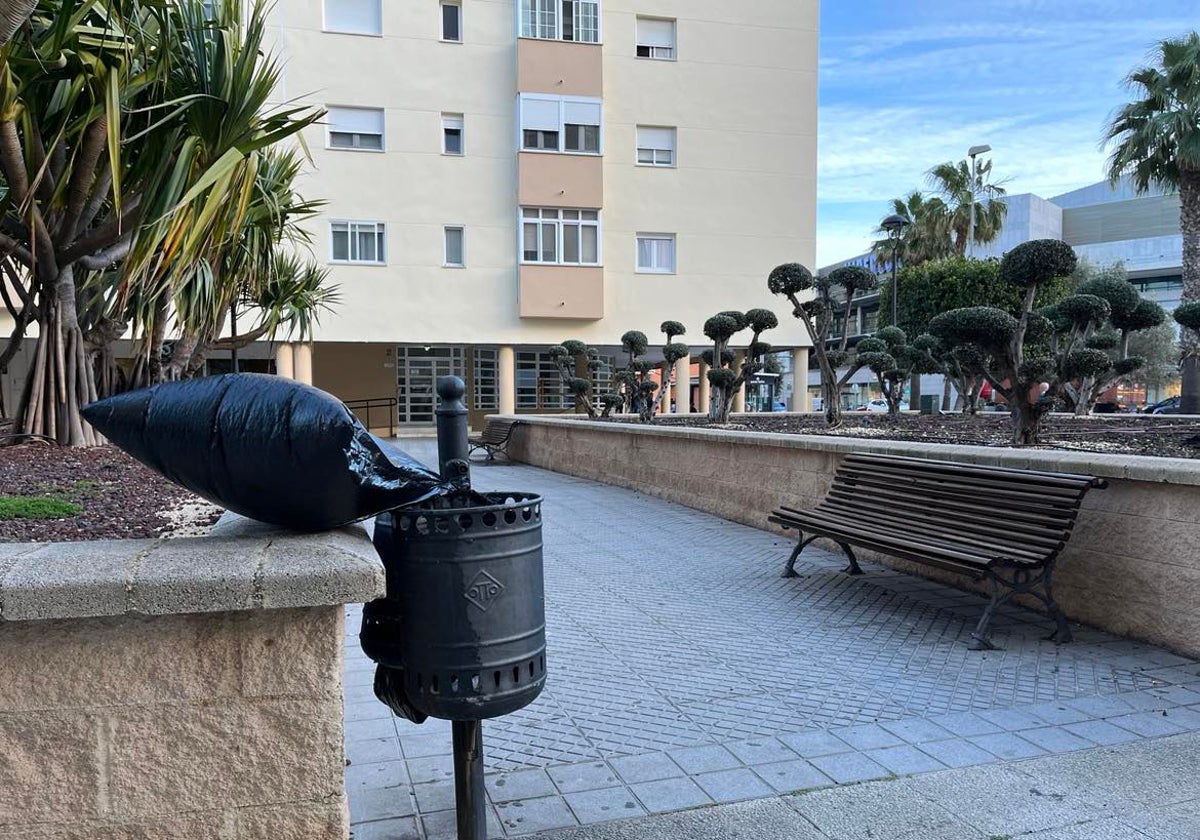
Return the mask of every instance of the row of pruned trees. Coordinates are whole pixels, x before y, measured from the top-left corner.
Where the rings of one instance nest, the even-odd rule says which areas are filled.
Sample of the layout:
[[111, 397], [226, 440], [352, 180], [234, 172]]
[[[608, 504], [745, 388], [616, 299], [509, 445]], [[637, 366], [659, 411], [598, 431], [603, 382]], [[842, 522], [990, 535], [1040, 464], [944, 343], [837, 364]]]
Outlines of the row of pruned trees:
[[[0, 292], [15, 326], [0, 354], [0, 368], [13, 359], [26, 336], [37, 330], [33, 361], [15, 412], [16, 431], [48, 435], [65, 444], [85, 445], [98, 440], [79, 414], [81, 406], [112, 389], [189, 376], [202, 369], [207, 354], [296, 330], [304, 340], [314, 318], [335, 299], [326, 271], [305, 258], [306, 235], [298, 225], [320, 206], [299, 196], [294, 187], [303, 159], [288, 141], [321, 117], [321, 110], [270, 104], [282, 69], [265, 48], [266, 2], [182, 0], [37, 0], [26, 19], [5, 21], [16, 26], [0, 50]], [[132, 370], [115, 368], [112, 347], [124, 335], [133, 336], [138, 362]], [[228, 335], [227, 316], [238, 305], [244, 310], [239, 333]]]

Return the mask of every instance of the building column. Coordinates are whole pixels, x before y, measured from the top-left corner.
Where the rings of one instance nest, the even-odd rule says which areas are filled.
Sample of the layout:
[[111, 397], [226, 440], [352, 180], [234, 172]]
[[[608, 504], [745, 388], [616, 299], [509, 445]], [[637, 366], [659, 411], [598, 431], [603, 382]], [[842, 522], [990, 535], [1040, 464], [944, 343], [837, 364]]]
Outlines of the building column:
[[[731, 413], [740, 413], [745, 412], [746, 385], [744, 384], [734, 393], [731, 408]], [[734, 370], [740, 372], [745, 361], [746, 357], [745, 351], [738, 351], [735, 355]]]
[[312, 345], [307, 343], [299, 343], [294, 346], [293, 358], [294, 362], [294, 376], [295, 380], [308, 385], [313, 385]]
[[282, 342], [276, 345], [275, 350], [275, 367], [276, 375], [290, 379], [294, 379], [294, 356], [293, 347], [290, 343]]
[[498, 349], [497, 360], [497, 384], [499, 413], [506, 415], [516, 414], [516, 373], [514, 348], [510, 346], [503, 346]]
[[690, 414], [691, 388], [690, 379], [691, 357], [684, 357], [675, 363], [675, 388], [676, 414]]
[[708, 377], [709, 366], [701, 357], [698, 367], [699, 374], [698, 391], [698, 409], [701, 414], [708, 414], [709, 412], [711, 395]]
[[793, 412], [807, 412], [811, 411], [808, 386], [809, 348], [795, 348], [792, 353], [793, 387], [789, 408]]

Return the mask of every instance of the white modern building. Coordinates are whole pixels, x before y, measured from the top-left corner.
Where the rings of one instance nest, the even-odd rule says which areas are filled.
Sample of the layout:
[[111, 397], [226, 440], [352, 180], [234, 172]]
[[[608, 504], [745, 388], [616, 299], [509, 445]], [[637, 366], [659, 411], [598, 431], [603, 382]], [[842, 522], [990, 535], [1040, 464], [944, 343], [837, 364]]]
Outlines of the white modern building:
[[[467, 379], [473, 424], [486, 412], [556, 410], [570, 406], [546, 350], [568, 338], [581, 339], [617, 359], [621, 334], [636, 328], [661, 345], [660, 322], [682, 321], [697, 355], [704, 346], [703, 321], [720, 310], [780, 306], [766, 289], [766, 275], [779, 262], [811, 262], [814, 253], [818, 0], [766, 0], [753, 4], [690, 0], [279, 0], [273, 12], [288, 98], [326, 108], [329, 116], [306, 136], [315, 164], [301, 191], [329, 202], [310, 230], [341, 291], [338, 311], [322, 319], [313, 346], [278, 347], [276, 366], [348, 400], [396, 396], [401, 424], [431, 423], [434, 377], [452, 372]], [[801, 325], [780, 309], [780, 327], [768, 339], [779, 348], [807, 345]]]

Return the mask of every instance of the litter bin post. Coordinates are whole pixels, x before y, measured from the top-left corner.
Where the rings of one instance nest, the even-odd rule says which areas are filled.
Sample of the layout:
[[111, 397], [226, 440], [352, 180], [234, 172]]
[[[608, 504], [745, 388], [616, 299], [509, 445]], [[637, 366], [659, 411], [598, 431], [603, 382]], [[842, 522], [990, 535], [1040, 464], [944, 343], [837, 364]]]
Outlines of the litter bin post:
[[919, 408], [922, 415], [931, 415], [939, 413], [938, 403], [940, 399], [938, 395], [928, 394], [921, 395]]

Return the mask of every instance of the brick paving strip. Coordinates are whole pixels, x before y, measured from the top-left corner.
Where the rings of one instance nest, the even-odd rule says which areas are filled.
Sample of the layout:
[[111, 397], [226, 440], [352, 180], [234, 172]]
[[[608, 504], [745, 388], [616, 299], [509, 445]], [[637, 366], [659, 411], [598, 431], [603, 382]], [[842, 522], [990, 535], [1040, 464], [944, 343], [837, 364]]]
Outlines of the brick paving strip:
[[[620, 824], [567, 837], [735, 836], [704, 833], [705, 813], [792, 820], [792, 838], [907, 837], [909, 829], [867, 831], [864, 813], [897, 811], [890, 798], [917, 797], [896, 815], [922, 812], [924, 797], [941, 778], [948, 795], [961, 786], [996, 817], [959, 827], [953, 806], [945, 831], [919, 825], [910, 836], [924, 840], [999, 837], [1060, 827], [1016, 818], [1012, 814], [1066, 813], [1073, 820], [1117, 820], [1090, 833], [1045, 834], [1045, 840], [1200, 837], [1200, 828], [1180, 834], [1138, 832], [1104, 810], [1113, 798], [1093, 800], [1084, 767], [1120, 780], [1144, 770], [1166, 789], [1189, 795], [1139, 804], [1176, 808], [1161, 821], [1197, 820], [1197, 739], [1184, 733], [1200, 733], [1200, 663], [1148, 645], [1083, 628], [1061, 648], [1041, 639], [1048, 631], [1044, 617], [1016, 607], [1003, 610], [994, 624], [999, 651], [971, 652], [964, 643], [984, 604], [983, 598], [872, 565], [860, 579], [841, 574], [842, 558], [812, 548], [804, 553], [797, 580], [779, 577], [792, 543], [781, 537], [625, 490], [523, 466], [505, 464], [474, 469], [475, 487], [543, 493], [548, 639], [547, 688], [535, 705], [484, 725], [491, 837], [516, 836], [641, 817], [636, 835]], [[357, 647], [358, 608], [349, 609], [346, 658], [346, 779], [354, 840], [453, 839], [453, 789], [449, 724], [431, 721], [420, 727], [396, 719], [372, 696], [373, 665]], [[404, 441], [402, 447], [427, 462], [437, 459], [432, 441]], [[1046, 808], [1028, 806], [1027, 776], [1044, 766], [1035, 801]], [[1159, 751], [1191, 762], [1167, 779]], [[646, 817], [700, 808], [687, 817]], [[991, 829], [1004, 821], [1035, 827]], [[685, 832], [679, 820], [700, 821]], [[1139, 777], [1132, 786], [1154, 790]]]

